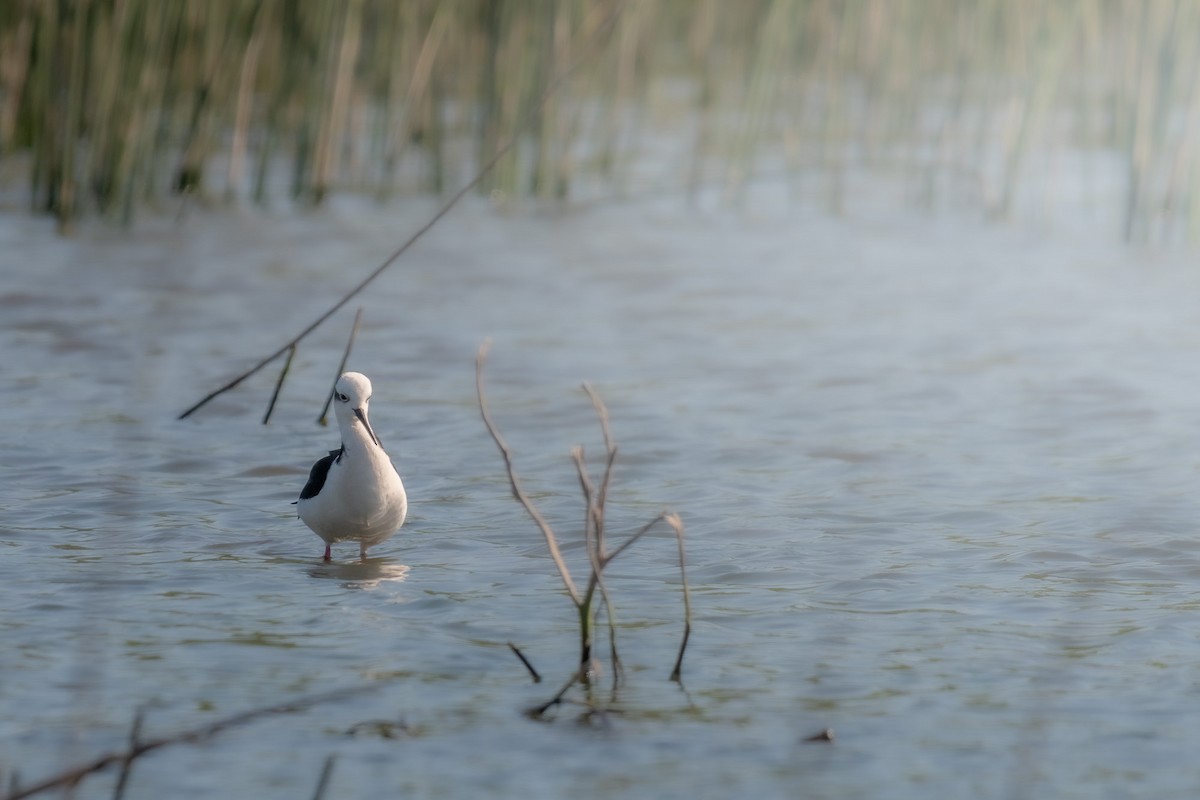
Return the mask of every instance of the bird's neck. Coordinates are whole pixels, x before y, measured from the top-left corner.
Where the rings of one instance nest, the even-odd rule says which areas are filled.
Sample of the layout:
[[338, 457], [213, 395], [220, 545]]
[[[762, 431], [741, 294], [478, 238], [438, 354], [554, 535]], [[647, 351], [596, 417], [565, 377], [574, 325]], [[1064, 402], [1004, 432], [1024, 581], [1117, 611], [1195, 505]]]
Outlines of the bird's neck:
[[341, 427], [342, 443], [343, 449], [350, 454], [361, 452], [381, 451], [368, 434], [363, 426], [355, 421], [351, 421]]

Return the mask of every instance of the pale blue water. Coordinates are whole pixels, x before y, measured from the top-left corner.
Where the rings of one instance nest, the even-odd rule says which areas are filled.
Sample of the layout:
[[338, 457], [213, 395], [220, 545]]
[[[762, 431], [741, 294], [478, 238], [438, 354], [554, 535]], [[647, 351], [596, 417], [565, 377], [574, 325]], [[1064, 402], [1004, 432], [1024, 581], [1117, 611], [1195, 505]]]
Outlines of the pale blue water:
[[[95, 229], [63, 241], [47, 223], [12, 214], [0, 220], [0, 335], [6, 387], [0, 413], [8, 447], [0, 482], [0, 780], [29, 784], [61, 767], [124, 746], [135, 709], [146, 708], [144, 736], [166, 735], [240, 711], [343, 687], [376, 686], [365, 694], [234, 728], [206, 742], [149, 753], [133, 769], [126, 797], [311, 796], [326, 756], [337, 755], [327, 797], [1192, 797], [1200, 786], [1195, 719], [1200, 712], [1200, 568], [1197, 379], [1200, 362], [1199, 273], [1185, 260], [1118, 248], [1100, 238], [988, 225], [959, 216], [860, 211], [840, 221], [780, 203], [749, 211], [690, 211], [676, 198], [557, 212], [499, 213], [478, 201], [459, 209], [362, 297], [366, 321], [350, 365], [373, 378], [372, 423], [403, 473], [412, 503], [409, 523], [364, 566], [346, 545], [331, 566], [290, 507], [313, 460], [336, 445], [336, 431], [314, 425], [353, 315], [353, 305], [301, 347], [272, 425], [258, 424], [276, 373], [266, 371], [183, 423], [176, 414], [286, 340], [388, 254], [431, 210], [425, 205], [383, 209], [346, 202], [316, 216], [195, 215], [126, 232]], [[611, 568], [628, 679], [603, 721], [571, 703], [538, 723], [522, 712], [549, 697], [569, 674], [576, 644], [572, 613], [536, 529], [510, 497], [501, 461], [477, 416], [473, 355], [485, 336], [495, 341], [488, 374], [493, 409], [528, 487], [557, 528], [578, 580], [584, 579], [578, 486], [566, 451], [578, 442], [599, 458], [600, 432], [579, 383], [588, 379], [606, 398], [621, 451], [609, 520], [615, 532], [632, 530], [667, 506], [686, 521], [695, 625], [681, 688], [667, 680], [682, 626], [675, 542], [665, 530], [642, 541]], [[534, 686], [505, 643], [518, 643], [547, 679]], [[75, 797], [110, 797], [113, 774], [86, 780]], [[397, 722], [397, 738], [348, 729], [371, 719]], [[831, 726], [836, 743], [803, 742]]]

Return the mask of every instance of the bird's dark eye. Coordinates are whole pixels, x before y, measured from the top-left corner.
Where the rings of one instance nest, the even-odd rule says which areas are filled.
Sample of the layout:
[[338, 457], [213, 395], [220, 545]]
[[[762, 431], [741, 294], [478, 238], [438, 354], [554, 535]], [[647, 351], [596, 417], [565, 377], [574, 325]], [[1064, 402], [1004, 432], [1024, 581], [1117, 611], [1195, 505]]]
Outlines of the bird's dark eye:
[[348, 396], [342, 393], [338, 392], [336, 395], [337, 400], [341, 402], [348, 402]]

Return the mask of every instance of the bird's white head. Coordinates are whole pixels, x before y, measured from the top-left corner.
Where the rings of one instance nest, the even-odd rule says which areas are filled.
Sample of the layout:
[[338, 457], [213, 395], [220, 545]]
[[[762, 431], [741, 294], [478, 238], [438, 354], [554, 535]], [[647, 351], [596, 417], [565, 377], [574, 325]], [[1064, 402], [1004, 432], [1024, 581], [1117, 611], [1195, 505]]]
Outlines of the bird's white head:
[[367, 415], [369, 402], [372, 394], [372, 386], [370, 381], [365, 375], [355, 372], [346, 372], [341, 375], [335, 385], [334, 394], [334, 409], [340, 425], [344, 430], [352, 427], [355, 420], [360, 422], [368, 436], [377, 446], [381, 446], [369, 423]]

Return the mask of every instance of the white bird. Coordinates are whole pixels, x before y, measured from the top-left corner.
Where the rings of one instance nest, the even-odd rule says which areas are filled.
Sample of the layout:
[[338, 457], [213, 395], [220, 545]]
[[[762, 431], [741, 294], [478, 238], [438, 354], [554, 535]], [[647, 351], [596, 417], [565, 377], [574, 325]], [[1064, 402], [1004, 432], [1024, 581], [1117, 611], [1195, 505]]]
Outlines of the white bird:
[[334, 408], [342, 440], [341, 447], [315, 462], [297, 502], [299, 518], [326, 542], [324, 561], [331, 561], [331, 543], [356, 540], [360, 545], [360, 557], [365, 560], [368, 548], [381, 543], [393, 535], [403, 524], [407, 511], [407, 497], [402, 481], [371, 427], [366, 414], [373, 389], [370, 380], [362, 373], [348, 372], [340, 376], [334, 389]]

